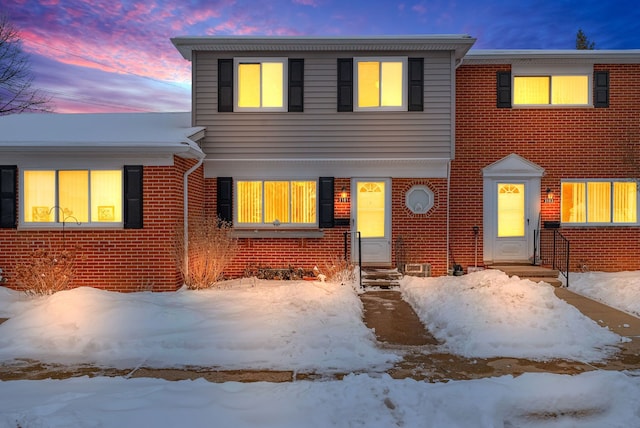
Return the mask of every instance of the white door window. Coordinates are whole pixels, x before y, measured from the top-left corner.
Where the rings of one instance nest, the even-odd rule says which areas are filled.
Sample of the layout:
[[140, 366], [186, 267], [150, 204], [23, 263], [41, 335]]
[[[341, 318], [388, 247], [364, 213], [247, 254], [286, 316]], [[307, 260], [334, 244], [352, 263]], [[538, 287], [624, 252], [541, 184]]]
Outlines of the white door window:
[[[353, 184], [354, 190], [351, 194], [355, 196], [354, 210], [355, 231], [360, 232], [362, 255], [362, 262], [369, 264], [391, 264], [391, 241], [390, 232], [391, 228], [390, 207], [390, 188], [391, 184], [389, 179], [361, 180], [356, 178]], [[358, 247], [357, 242], [354, 238], [353, 255], [357, 257]]]

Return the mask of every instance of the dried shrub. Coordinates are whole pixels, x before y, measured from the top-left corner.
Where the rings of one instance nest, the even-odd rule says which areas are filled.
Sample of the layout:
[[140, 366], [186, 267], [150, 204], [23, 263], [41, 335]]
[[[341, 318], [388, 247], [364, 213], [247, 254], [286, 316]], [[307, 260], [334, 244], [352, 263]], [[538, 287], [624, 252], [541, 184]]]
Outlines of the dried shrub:
[[197, 289], [210, 288], [223, 278], [225, 268], [230, 264], [237, 252], [238, 244], [237, 239], [231, 235], [232, 225], [228, 222], [216, 218], [212, 219], [206, 219], [190, 220], [189, 229], [188, 246], [184, 241], [184, 236], [181, 227], [176, 233], [176, 259], [186, 286], [191, 289]]
[[355, 266], [350, 262], [338, 256], [333, 256], [323, 264], [320, 272], [326, 276], [328, 281], [333, 282], [337, 282], [344, 284], [355, 281]]
[[59, 291], [69, 289], [74, 276], [76, 268], [77, 252], [75, 249], [69, 250], [62, 250], [56, 251], [50, 248], [46, 249], [40, 248], [33, 251], [27, 262], [17, 266], [15, 272], [15, 278], [16, 282], [26, 293], [34, 295], [50, 295]]

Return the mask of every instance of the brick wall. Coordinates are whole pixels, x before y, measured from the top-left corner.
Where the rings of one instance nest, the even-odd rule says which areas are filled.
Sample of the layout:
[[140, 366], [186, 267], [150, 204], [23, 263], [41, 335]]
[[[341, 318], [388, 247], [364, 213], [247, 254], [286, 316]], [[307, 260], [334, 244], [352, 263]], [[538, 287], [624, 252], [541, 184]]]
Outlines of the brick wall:
[[[140, 290], [171, 291], [181, 286], [182, 278], [177, 269], [173, 252], [175, 229], [183, 224], [183, 173], [196, 162], [175, 157], [175, 167], [144, 167], [143, 192], [144, 229], [95, 230], [67, 229], [63, 233], [59, 230], [30, 230], [0, 229], [0, 240], [2, 247], [0, 254], [0, 266], [8, 279], [7, 286], [19, 288], [12, 277], [15, 266], [28, 260], [33, 251], [39, 248], [50, 248], [56, 251], [66, 248], [76, 248], [78, 257], [76, 275], [72, 283], [74, 287], [87, 286], [118, 291], [136, 291]], [[190, 176], [190, 214], [199, 214], [203, 212], [204, 200], [202, 190], [202, 167]]]
[[[428, 180], [422, 179], [393, 179], [392, 186], [392, 248], [393, 266], [397, 263], [396, 250], [400, 237], [409, 262], [432, 263], [434, 275], [446, 274], [446, 180], [442, 179]], [[284, 268], [288, 267], [310, 269], [317, 265], [321, 269], [326, 263], [344, 256], [344, 233], [350, 230], [348, 225], [324, 229], [324, 236], [320, 238], [239, 238], [239, 253], [225, 273], [229, 277], [242, 276], [246, 270], [256, 267]], [[435, 205], [428, 213], [417, 215], [412, 213], [405, 205], [405, 193], [415, 184], [427, 185], [434, 193]], [[339, 219], [351, 218], [350, 178], [336, 178], [334, 184], [334, 218]], [[207, 211], [215, 214], [216, 178], [205, 179]], [[350, 202], [338, 202], [343, 185], [346, 188]], [[350, 247], [346, 250], [350, 253]]]
[[[580, 108], [496, 109], [496, 71], [509, 70], [509, 66], [462, 65], [457, 71], [456, 98], [456, 155], [452, 164], [451, 201], [452, 226], [451, 231], [452, 252], [457, 262], [465, 266], [473, 263], [473, 226], [478, 225], [482, 229], [482, 168], [514, 152], [546, 169], [541, 184], [542, 198], [547, 187], [555, 192], [554, 204], [541, 204], [542, 220], [560, 220], [560, 179], [565, 178], [638, 178], [639, 165], [630, 163], [630, 146], [637, 147], [640, 142], [640, 65], [596, 65], [594, 70], [608, 70], [610, 74], [610, 108]], [[590, 269], [608, 271], [627, 269], [640, 269], [640, 254], [637, 250], [640, 237], [640, 227], [565, 227], [560, 231], [571, 240], [571, 268], [577, 270], [583, 259]]]

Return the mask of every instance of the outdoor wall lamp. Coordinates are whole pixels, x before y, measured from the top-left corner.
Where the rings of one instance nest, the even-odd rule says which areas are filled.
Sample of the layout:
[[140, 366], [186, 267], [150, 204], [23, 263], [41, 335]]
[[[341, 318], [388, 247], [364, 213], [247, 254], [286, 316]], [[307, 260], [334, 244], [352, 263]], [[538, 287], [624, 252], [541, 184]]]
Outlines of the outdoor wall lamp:
[[546, 197], [544, 201], [546, 203], [553, 203], [554, 201], [554, 195], [553, 191], [549, 188], [547, 188], [546, 191]]
[[342, 186], [340, 195], [339, 200], [339, 202], [349, 202], [349, 199], [348, 194], [346, 188], [346, 186]]

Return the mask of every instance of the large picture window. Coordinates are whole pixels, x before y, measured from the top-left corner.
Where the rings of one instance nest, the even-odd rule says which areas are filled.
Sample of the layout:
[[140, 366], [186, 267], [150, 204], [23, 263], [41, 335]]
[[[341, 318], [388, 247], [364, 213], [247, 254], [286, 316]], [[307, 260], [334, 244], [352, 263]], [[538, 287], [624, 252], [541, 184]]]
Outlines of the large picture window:
[[287, 87], [287, 59], [279, 58], [235, 58], [235, 79], [236, 85], [235, 89], [236, 111], [286, 111]]
[[632, 181], [583, 180], [585, 181], [566, 181], [562, 183], [562, 193], [561, 204], [562, 222], [567, 224], [584, 225], [608, 225], [617, 224], [622, 225], [637, 224], [638, 220], [637, 197], [637, 183]]
[[238, 226], [251, 226], [255, 225], [274, 226], [317, 226], [317, 181], [254, 180], [248, 181], [240, 179], [237, 183], [237, 207], [236, 222]]
[[354, 86], [355, 90], [355, 103], [354, 110], [407, 110], [407, 58], [355, 58], [354, 63], [356, 83]]
[[25, 170], [23, 176], [23, 191], [22, 220], [25, 224], [36, 223], [75, 223], [88, 224], [123, 223], [123, 176], [121, 170]]
[[530, 105], [534, 106], [545, 105], [571, 105], [582, 106], [590, 104], [590, 77], [587, 75], [545, 75], [541, 76], [515, 76], [513, 82], [514, 86], [513, 101], [513, 105]]

